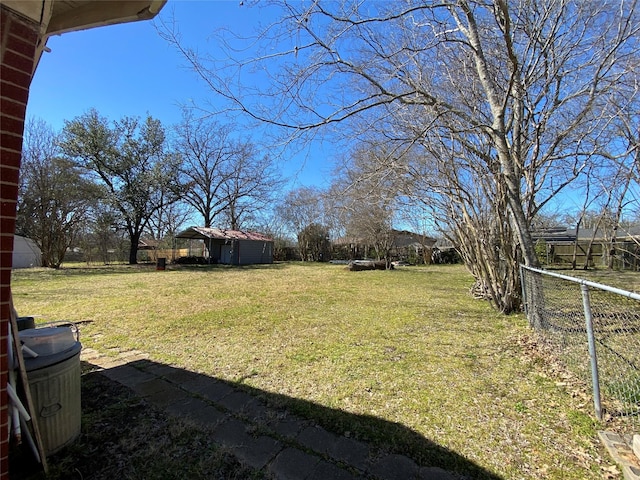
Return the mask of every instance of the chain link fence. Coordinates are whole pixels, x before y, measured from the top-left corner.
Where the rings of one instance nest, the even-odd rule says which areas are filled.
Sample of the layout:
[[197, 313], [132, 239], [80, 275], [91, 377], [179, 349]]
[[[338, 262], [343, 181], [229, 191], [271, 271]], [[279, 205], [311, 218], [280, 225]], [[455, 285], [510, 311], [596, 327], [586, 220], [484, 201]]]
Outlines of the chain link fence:
[[582, 383], [593, 392], [594, 406], [597, 419], [618, 417], [627, 420], [631, 429], [640, 426], [640, 295], [586, 280], [522, 266], [521, 273], [524, 305], [528, 320], [546, 346], [550, 348], [557, 360]]

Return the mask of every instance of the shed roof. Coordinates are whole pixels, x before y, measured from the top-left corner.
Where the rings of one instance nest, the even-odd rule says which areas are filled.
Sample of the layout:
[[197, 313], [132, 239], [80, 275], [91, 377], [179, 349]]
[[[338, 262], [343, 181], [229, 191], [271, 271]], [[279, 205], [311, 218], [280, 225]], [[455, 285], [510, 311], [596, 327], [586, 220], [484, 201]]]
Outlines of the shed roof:
[[138, 249], [141, 250], [154, 250], [158, 248], [159, 243], [157, 240], [149, 238], [141, 238], [139, 241], [138, 245]]
[[229, 240], [242, 240], [265, 241], [271, 242], [273, 240], [269, 237], [263, 234], [255, 232], [251, 232], [213, 228], [199, 227], [191, 227], [175, 236], [176, 238], [193, 239], [204, 239]]
[[438, 241], [435, 238], [422, 234], [412, 232], [405, 230], [401, 231], [397, 230], [392, 230], [394, 246], [399, 247], [404, 247], [413, 246], [415, 247], [432, 246]]

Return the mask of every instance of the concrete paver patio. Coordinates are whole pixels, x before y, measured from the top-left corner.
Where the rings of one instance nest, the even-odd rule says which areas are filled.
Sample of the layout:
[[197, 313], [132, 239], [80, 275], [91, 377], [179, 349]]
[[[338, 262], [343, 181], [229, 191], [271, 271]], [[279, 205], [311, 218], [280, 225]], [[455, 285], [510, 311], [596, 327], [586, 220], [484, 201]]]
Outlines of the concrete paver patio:
[[164, 410], [171, 415], [183, 416], [193, 421], [213, 428], [213, 439], [237, 457], [239, 461], [255, 469], [262, 470], [278, 480], [350, 480], [355, 479], [402, 480], [416, 479], [433, 480], [452, 480], [465, 478], [437, 467], [421, 467], [408, 457], [396, 454], [379, 455], [364, 442], [334, 434], [311, 422], [280, 409], [269, 408], [261, 399], [221, 381], [202, 375], [150, 361], [145, 354], [138, 352], [127, 352], [116, 358], [104, 356], [91, 349], [84, 349], [80, 359], [95, 366], [103, 375], [128, 387], [151, 404]]

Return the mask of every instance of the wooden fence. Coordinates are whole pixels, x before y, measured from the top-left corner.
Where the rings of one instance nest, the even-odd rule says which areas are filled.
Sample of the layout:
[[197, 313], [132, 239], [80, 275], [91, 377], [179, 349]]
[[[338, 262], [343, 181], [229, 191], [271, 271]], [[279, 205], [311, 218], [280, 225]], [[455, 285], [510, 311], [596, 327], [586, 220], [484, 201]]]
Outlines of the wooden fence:
[[540, 258], [541, 261], [549, 265], [556, 264], [571, 264], [575, 255], [576, 266], [580, 267], [586, 265], [589, 267], [607, 267], [610, 256], [613, 256], [613, 267], [619, 269], [625, 269], [640, 270], [640, 247], [634, 242], [626, 241], [616, 242], [613, 246], [608, 242], [601, 242], [595, 241], [591, 246], [591, 251], [589, 252], [589, 241], [580, 241], [576, 243], [572, 241], [556, 241], [546, 243], [546, 258]]
[[157, 262], [157, 258], [165, 258], [168, 263], [175, 262], [175, 260], [181, 257], [185, 257], [189, 255], [189, 249], [185, 248], [180, 249], [171, 249], [139, 250], [138, 255], [138, 259], [141, 261]]

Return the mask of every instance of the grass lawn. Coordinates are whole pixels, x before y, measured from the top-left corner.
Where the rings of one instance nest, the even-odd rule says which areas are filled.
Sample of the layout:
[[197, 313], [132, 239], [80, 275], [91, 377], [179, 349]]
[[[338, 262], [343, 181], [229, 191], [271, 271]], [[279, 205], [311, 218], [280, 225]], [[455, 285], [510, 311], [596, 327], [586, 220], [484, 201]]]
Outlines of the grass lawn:
[[636, 293], [640, 291], [640, 276], [637, 272], [629, 270], [623, 271], [610, 270], [605, 268], [585, 270], [580, 269], [572, 270], [568, 269], [562, 270], [557, 270], [557, 272], [572, 277], [581, 278], [613, 287]]
[[[462, 266], [407, 267], [391, 271], [348, 272], [342, 265], [292, 263], [250, 267], [171, 267], [159, 272], [152, 266], [77, 267], [58, 270], [18, 270], [13, 273], [13, 297], [18, 314], [36, 316], [36, 323], [58, 320], [81, 322], [82, 345], [107, 353], [136, 348], [150, 354], [152, 359], [281, 396], [283, 403], [329, 428], [411, 456], [422, 465], [439, 465], [438, 451], [425, 446], [431, 442], [457, 453], [483, 469], [505, 478], [601, 479], [612, 464], [596, 439], [596, 430], [603, 427], [593, 420], [590, 400], [568, 393], [566, 384], [546, 371], [542, 357], [530, 354], [530, 331], [523, 315], [502, 316], [467, 293], [473, 281]], [[444, 462], [443, 468], [465, 468]]]

